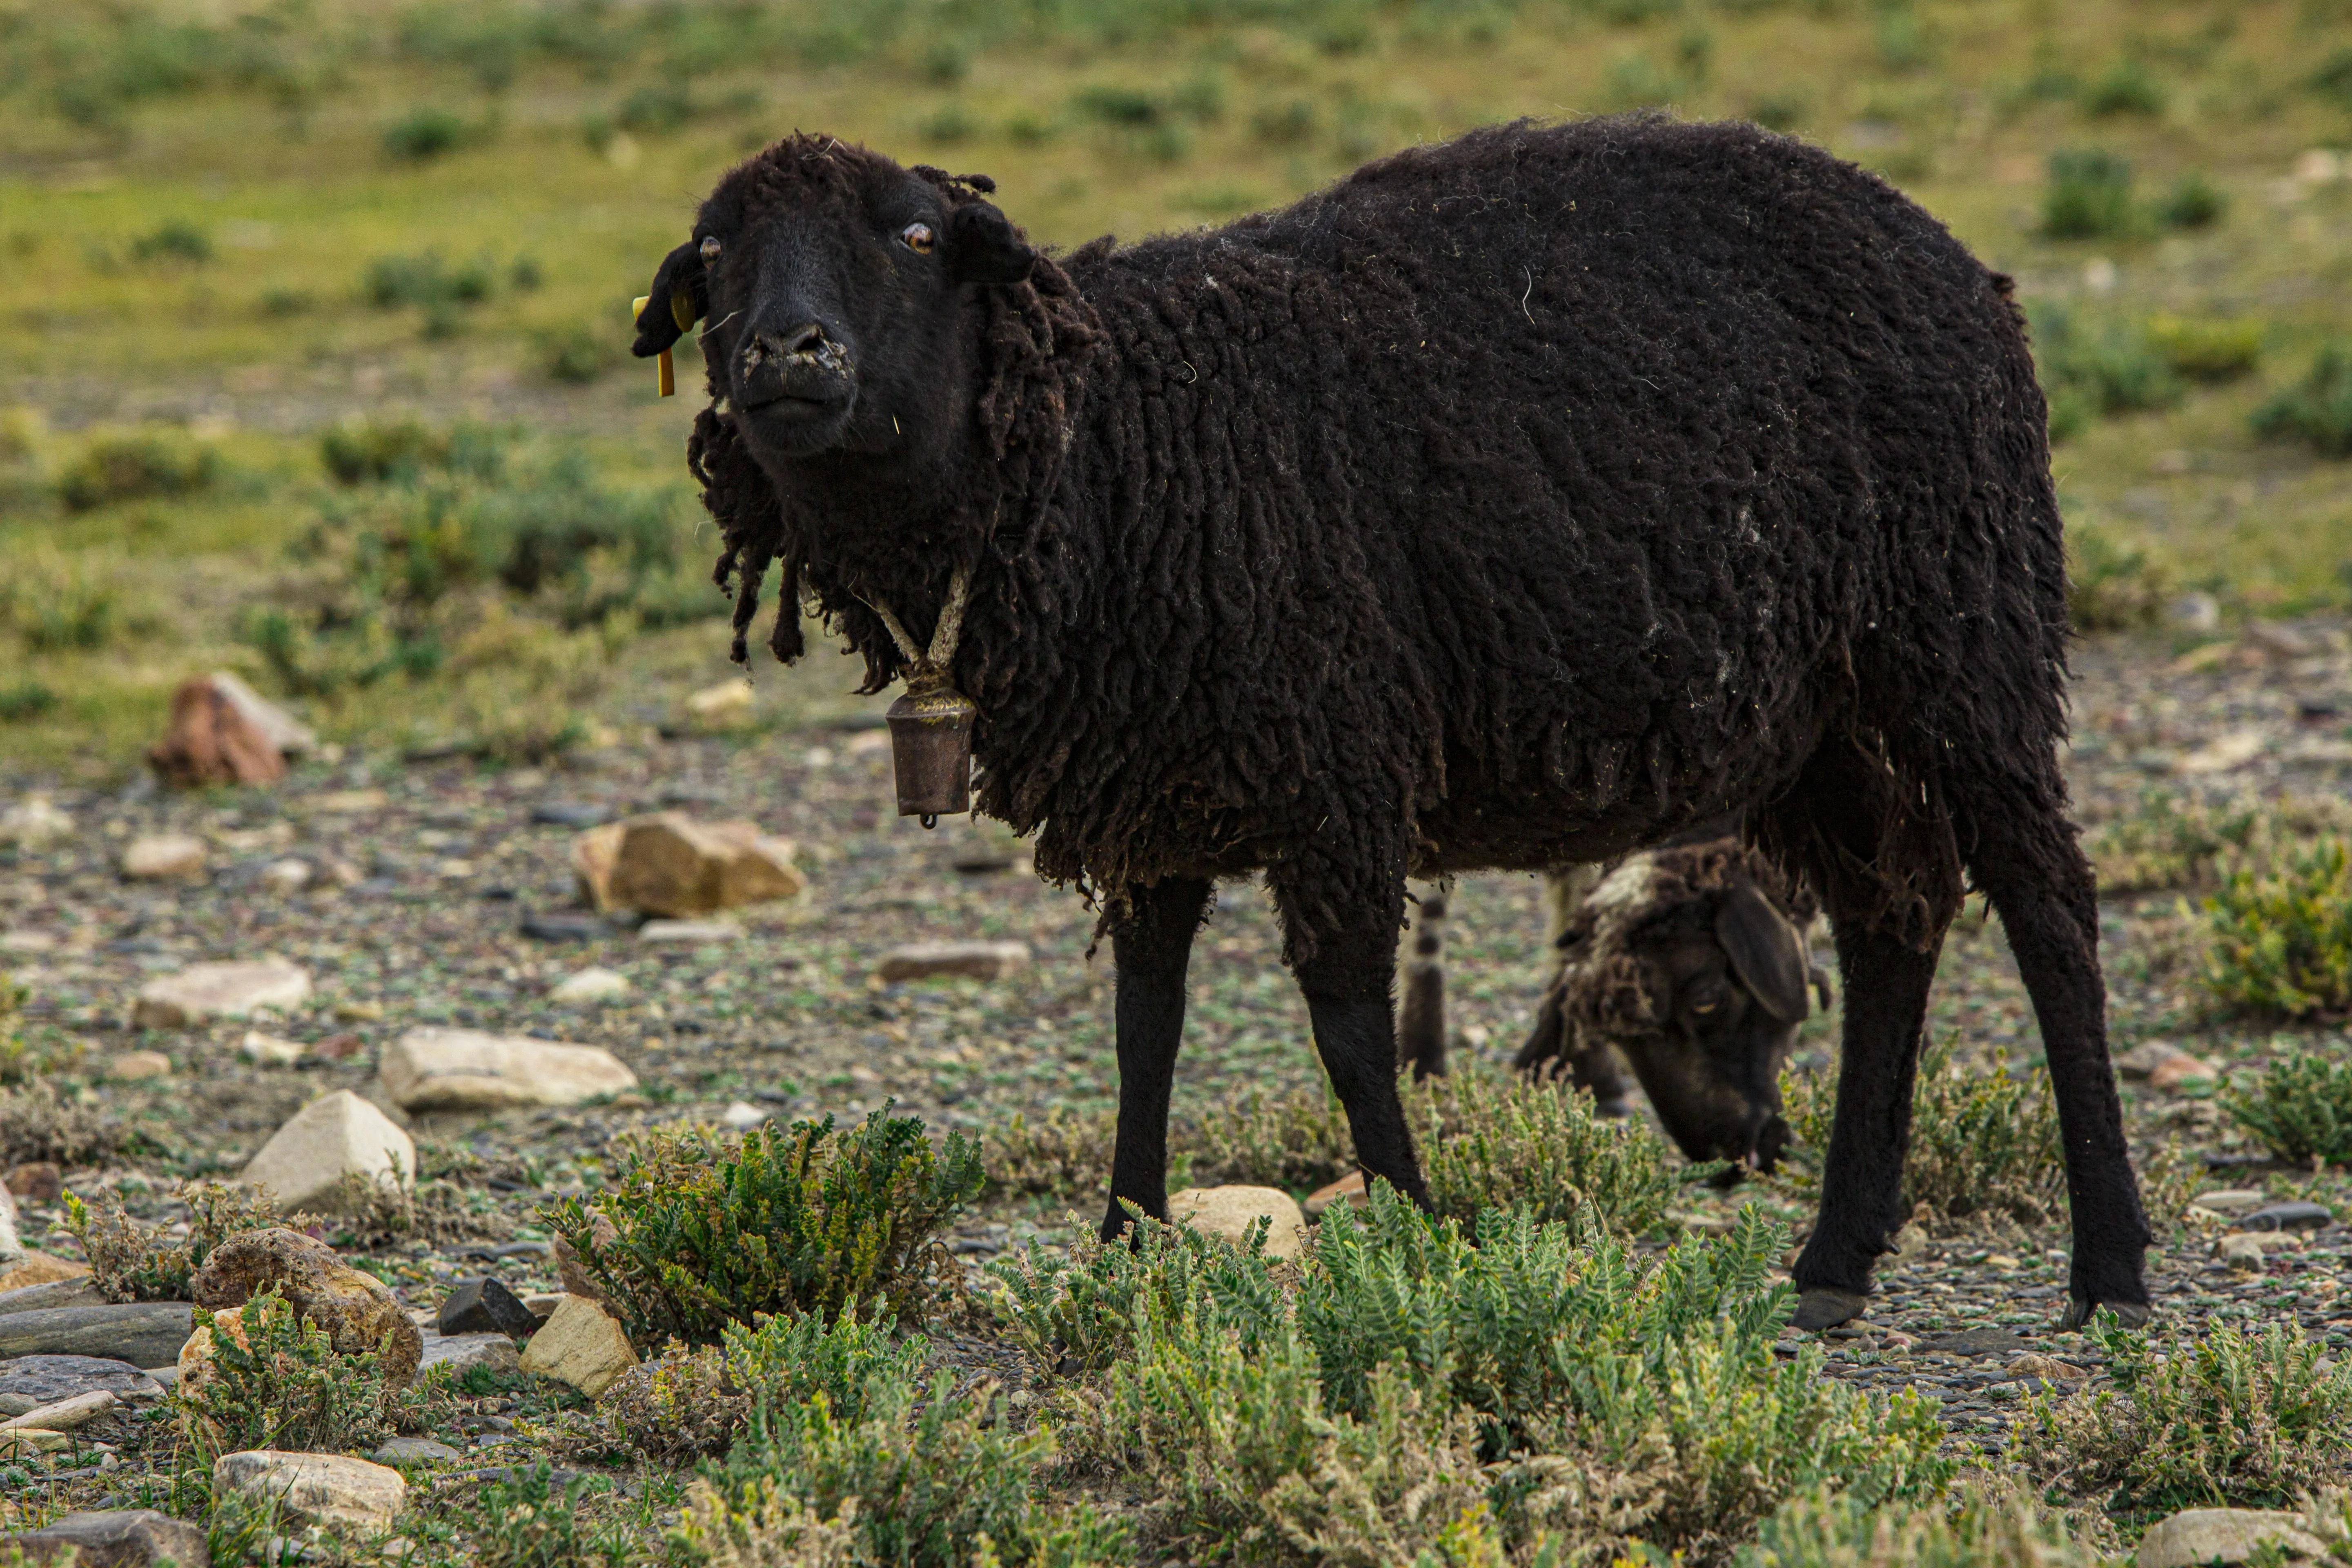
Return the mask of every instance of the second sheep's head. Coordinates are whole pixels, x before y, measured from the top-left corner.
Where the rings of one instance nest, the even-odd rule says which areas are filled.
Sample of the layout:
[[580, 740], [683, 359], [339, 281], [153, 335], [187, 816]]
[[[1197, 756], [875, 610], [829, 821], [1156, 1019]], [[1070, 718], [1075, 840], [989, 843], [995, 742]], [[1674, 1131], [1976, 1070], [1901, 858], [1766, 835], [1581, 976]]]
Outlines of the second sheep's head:
[[703, 323], [700, 342], [714, 395], [724, 400], [752, 452], [772, 473], [799, 463], [877, 459], [919, 468], [946, 460], [958, 433], [970, 427], [975, 380], [968, 364], [975, 291], [1021, 284], [1037, 262], [1034, 250], [984, 195], [993, 186], [980, 176], [956, 179], [825, 138], [797, 137], [780, 142], [732, 170], [701, 205], [689, 238], [663, 259], [638, 321], [635, 353], [649, 358], [681, 336], [680, 320]]
[[1560, 1000], [1580, 1034], [1612, 1044], [1628, 1059], [1665, 1130], [1688, 1156], [1769, 1172], [1790, 1136], [1781, 1113], [1780, 1077], [1816, 993], [1827, 1006], [1828, 981], [1811, 962], [1800, 930], [1810, 915], [1762, 857], [1729, 839], [1633, 856], [1596, 888], [1562, 939]]

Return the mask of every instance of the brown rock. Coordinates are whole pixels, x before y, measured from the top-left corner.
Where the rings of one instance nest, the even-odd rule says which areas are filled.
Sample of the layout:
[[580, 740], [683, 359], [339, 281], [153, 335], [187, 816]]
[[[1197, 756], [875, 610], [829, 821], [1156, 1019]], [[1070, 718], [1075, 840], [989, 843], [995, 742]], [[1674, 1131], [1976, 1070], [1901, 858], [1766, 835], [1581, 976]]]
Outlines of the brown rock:
[[892, 950], [883, 957], [877, 973], [885, 984], [941, 976], [961, 976], [987, 981], [1004, 978], [1025, 967], [1031, 953], [1023, 942], [982, 941], [909, 943]]
[[172, 1069], [170, 1058], [162, 1052], [141, 1050], [119, 1053], [108, 1059], [106, 1066], [107, 1077], [117, 1081], [135, 1081], [169, 1076]]
[[204, 875], [209, 849], [202, 839], [182, 832], [137, 837], [124, 848], [120, 866], [124, 878], [134, 880], [163, 880], [194, 879]]
[[287, 773], [284, 756], [267, 731], [209, 676], [186, 680], [174, 694], [164, 739], [149, 752], [150, 763], [167, 783], [183, 787], [224, 784], [265, 784], [280, 781]]
[[283, 1226], [234, 1237], [214, 1251], [192, 1280], [191, 1294], [195, 1304], [216, 1310], [241, 1306], [257, 1293], [275, 1286], [299, 1316], [318, 1325], [342, 1353], [380, 1352], [387, 1384], [404, 1387], [414, 1375], [422, 1353], [422, 1335], [387, 1286], [375, 1278], [343, 1263], [331, 1247]]
[[34, 1203], [45, 1204], [59, 1201], [64, 1191], [60, 1168], [54, 1163], [45, 1161], [22, 1163], [11, 1169], [5, 1177], [5, 1189], [15, 1197]]
[[0, 1266], [0, 1292], [87, 1277], [90, 1271], [86, 1265], [74, 1260], [55, 1257], [37, 1250], [27, 1250], [21, 1258]]
[[1171, 1221], [1239, 1244], [1244, 1241], [1252, 1226], [1262, 1217], [1270, 1220], [1263, 1247], [1266, 1258], [1295, 1258], [1302, 1253], [1306, 1218], [1297, 1202], [1279, 1189], [1238, 1184], [1207, 1188], [1185, 1189], [1169, 1198]]
[[2175, 1053], [2158, 1064], [2149, 1074], [2147, 1080], [2151, 1087], [2160, 1090], [2173, 1090], [2193, 1082], [2211, 1083], [2217, 1076], [2215, 1069], [2201, 1058], [2184, 1051]]
[[257, 1504], [276, 1506], [291, 1519], [368, 1535], [388, 1531], [406, 1503], [407, 1486], [397, 1471], [369, 1461], [338, 1455], [255, 1450], [225, 1455], [214, 1465], [215, 1491], [234, 1491]]
[[72, 1512], [53, 1520], [38, 1530], [0, 1538], [0, 1549], [16, 1548], [27, 1564], [74, 1564], [74, 1568], [159, 1568], [166, 1563], [179, 1568], [212, 1568], [206, 1531], [199, 1525], [177, 1520], [152, 1509]]
[[1363, 1173], [1359, 1169], [1317, 1190], [1306, 1199], [1302, 1208], [1308, 1218], [1318, 1218], [1328, 1207], [1344, 1199], [1358, 1208], [1368, 1207], [1370, 1201]]
[[573, 842], [573, 865], [583, 896], [600, 911], [625, 909], [671, 918], [697, 916], [799, 894], [805, 881], [792, 861], [793, 848], [790, 841], [767, 836], [748, 821], [701, 824], [675, 812], [663, 812], [590, 829]]
[[639, 1361], [620, 1325], [600, 1303], [583, 1297], [568, 1297], [531, 1339], [521, 1354], [521, 1371], [551, 1377], [572, 1385], [593, 1398], [602, 1393]]

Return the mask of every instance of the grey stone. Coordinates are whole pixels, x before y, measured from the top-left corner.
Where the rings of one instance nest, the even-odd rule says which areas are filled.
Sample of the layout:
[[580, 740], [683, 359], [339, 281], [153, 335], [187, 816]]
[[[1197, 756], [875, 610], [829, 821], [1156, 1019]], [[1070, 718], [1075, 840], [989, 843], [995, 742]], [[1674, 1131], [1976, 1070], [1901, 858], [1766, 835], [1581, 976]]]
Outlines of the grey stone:
[[454, 1375], [479, 1367], [496, 1373], [520, 1373], [521, 1353], [505, 1334], [491, 1332], [445, 1336], [427, 1330], [423, 1334], [423, 1351], [418, 1375], [436, 1366], [448, 1366]]
[[215, 1464], [213, 1477], [215, 1491], [232, 1490], [256, 1502], [275, 1504], [298, 1521], [373, 1533], [389, 1529], [405, 1503], [407, 1486], [397, 1470], [346, 1456], [268, 1450], [251, 1450], [223, 1455]]
[[0, 1416], [16, 1417], [40, 1407], [94, 1392], [109, 1392], [124, 1402], [161, 1398], [165, 1391], [158, 1382], [138, 1367], [122, 1361], [81, 1355], [27, 1355], [0, 1365]]
[[79, 1276], [73, 1279], [54, 1280], [0, 1292], [0, 1317], [42, 1310], [107, 1304], [92, 1279]]
[[173, 1363], [193, 1331], [193, 1307], [186, 1302], [150, 1302], [112, 1305], [68, 1307], [22, 1312], [0, 1318], [0, 1360], [36, 1355], [77, 1355], [119, 1360], [139, 1367]]
[[2034, 1348], [2029, 1342], [2006, 1330], [1981, 1328], [1965, 1331], [1958, 1334], [1925, 1341], [1920, 1347], [1923, 1351], [1967, 1356], [2011, 1356], [2028, 1352]]
[[2260, 1546], [2272, 1542], [2299, 1555], [2316, 1558], [2326, 1548], [2300, 1528], [2302, 1517], [2291, 1512], [2231, 1509], [2199, 1509], [2180, 1511], [2153, 1526], [2142, 1539], [2136, 1560], [2137, 1568], [2199, 1568], [2210, 1563], [2248, 1564]]
[[2331, 1211], [2319, 1204], [2301, 1201], [2290, 1201], [2266, 1205], [2242, 1216], [2237, 1223], [2242, 1229], [2283, 1231], [2323, 1228], [2334, 1222]]
[[537, 1318], [500, 1279], [484, 1277], [462, 1282], [443, 1302], [436, 1316], [436, 1327], [444, 1336], [493, 1332], [527, 1340], [539, 1326]]
[[463, 1457], [459, 1450], [446, 1444], [421, 1437], [396, 1436], [386, 1441], [371, 1455], [372, 1459], [380, 1464], [399, 1467], [456, 1461]]
[[26, 1563], [74, 1563], [76, 1568], [146, 1568], [169, 1563], [179, 1568], [212, 1568], [205, 1530], [150, 1509], [68, 1513], [37, 1531], [0, 1538], [0, 1546], [19, 1548]]

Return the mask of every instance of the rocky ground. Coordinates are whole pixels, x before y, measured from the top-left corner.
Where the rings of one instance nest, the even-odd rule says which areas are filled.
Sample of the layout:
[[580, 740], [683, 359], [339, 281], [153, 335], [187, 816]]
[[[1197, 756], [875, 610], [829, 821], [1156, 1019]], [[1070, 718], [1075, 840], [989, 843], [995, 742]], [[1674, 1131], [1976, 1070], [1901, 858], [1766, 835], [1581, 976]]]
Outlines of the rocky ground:
[[[889, 1101], [936, 1126], [989, 1132], [1053, 1105], [1098, 1109], [1115, 1095], [1108, 953], [1089, 958], [1094, 917], [1074, 893], [1040, 885], [1013, 840], [961, 819], [930, 832], [892, 815], [887, 743], [869, 717], [819, 729], [612, 744], [546, 770], [480, 771], [465, 763], [343, 753], [269, 789], [169, 794], [142, 778], [116, 792], [53, 794], [69, 825], [45, 847], [0, 848], [0, 961], [29, 991], [27, 1040], [51, 1081], [122, 1115], [142, 1140], [113, 1159], [60, 1173], [66, 1190], [169, 1222], [179, 1178], [236, 1172], [296, 1110], [339, 1089], [370, 1100], [414, 1140], [421, 1175], [446, 1183], [424, 1232], [373, 1247], [367, 1266], [425, 1320], [462, 1281], [491, 1276], [525, 1298], [559, 1288], [541, 1205], [597, 1188], [614, 1139], [656, 1123], [862, 1113]], [[2151, 789], [2229, 798], [2341, 795], [2352, 768], [2352, 646], [2340, 624], [2304, 623], [2214, 641], [2095, 643], [2080, 652], [2073, 775], [2084, 817], [2095, 824], [2131, 812]], [[2010, 1229], [1911, 1238], [1864, 1322], [1831, 1335], [1831, 1374], [1877, 1388], [1915, 1387], [1939, 1402], [1955, 1440], [1996, 1451], [2033, 1383], [2097, 1373], [2095, 1347], [2052, 1322], [2064, 1300], [2065, 1235]], [[2177, 1170], [2151, 1271], [2167, 1331], [2293, 1319], [2335, 1345], [2352, 1343], [2352, 1303], [2340, 1302], [2352, 1230], [2329, 1222], [2216, 1253], [2231, 1219], [2179, 1215], [2179, 1195], [2215, 1188], [2214, 1213], [2298, 1200], [2344, 1207], [2336, 1178], [2264, 1165], [2195, 1076], [2169, 1089], [2127, 1081], [2125, 1100], [2141, 1161]], [[581, 907], [571, 858], [576, 838], [594, 824], [662, 808], [709, 822], [741, 817], [793, 842], [806, 891], [682, 931], [602, 918]], [[1233, 887], [1196, 950], [1194, 1003], [1176, 1098], [1179, 1121], [1203, 1119], [1239, 1088], [1287, 1089], [1318, 1074], [1263, 897]], [[439, 1025], [600, 1047], [631, 1071], [635, 1085], [570, 1106], [498, 1112], [403, 1110], [379, 1069], [404, 1035]], [[2105, 911], [2117, 1050], [2191, 1051], [2225, 1080], [2284, 1051], [2344, 1049], [2338, 1034], [2280, 1034], [2205, 1017], [2186, 987], [2178, 894], [2111, 899]], [[1465, 1052], [1500, 1060], [1516, 1046], [1542, 979], [1537, 889], [1530, 878], [1476, 878], [1459, 889], [1450, 936], [1452, 1023]], [[1970, 918], [1948, 945], [1933, 1026], [1972, 1056], [2030, 1061], [2039, 1047], [1997, 924]], [[144, 1425], [117, 1413], [65, 1452], [16, 1458], [8, 1484], [63, 1505], [129, 1507], [155, 1495]], [[309, 995], [264, 1016], [140, 1027], [141, 989], [199, 963], [270, 957], [301, 969]], [[1029, 958], [1000, 979], [883, 980], [885, 955], [924, 941], [1019, 942]], [[999, 1200], [959, 1227], [953, 1248], [971, 1262], [1067, 1234], [1061, 1202]], [[505, 1399], [439, 1434], [459, 1468], [510, 1464], [532, 1452], [521, 1401]], [[132, 843], [167, 833], [200, 840], [204, 864], [159, 879], [124, 876]], [[20, 1226], [28, 1245], [71, 1259], [59, 1203], [29, 1180]], [[1693, 1224], [1755, 1197], [1804, 1223], [1801, 1188], [1693, 1200]], [[1804, 1046], [1818, 1063], [1833, 1036], [1817, 1020]], [[0, 777], [0, 807], [40, 783]]]

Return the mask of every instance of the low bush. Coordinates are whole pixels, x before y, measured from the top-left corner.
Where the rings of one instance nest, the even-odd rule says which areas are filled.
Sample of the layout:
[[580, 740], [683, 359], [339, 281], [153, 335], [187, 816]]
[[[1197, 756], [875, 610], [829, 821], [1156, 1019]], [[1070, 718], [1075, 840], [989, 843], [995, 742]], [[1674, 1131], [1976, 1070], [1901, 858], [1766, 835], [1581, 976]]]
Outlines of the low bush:
[[2258, 369], [2263, 349], [2263, 330], [2259, 322], [2159, 314], [2149, 321], [2148, 332], [2151, 342], [2172, 372], [2192, 381], [2218, 384], [2240, 380]]
[[234, 1236], [285, 1224], [300, 1228], [313, 1222], [309, 1215], [281, 1216], [267, 1194], [214, 1181], [183, 1183], [176, 1194], [190, 1211], [184, 1234], [131, 1217], [110, 1194], [94, 1211], [71, 1193], [66, 1196], [64, 1227], [80, 1245], [96, 1286], [110, 1301], [186, 1300], [192, 1278], [215, 1248]]
[[755, 1131], [737, 1142], [698, 1129], [650, 1134], [633, 1142], [593, 1208], [618, 1232], [607, 1244], [596, 1242], [591, 1209], [571, 1198], [543, 1212], [543, 1218], [572, 1248], [638, 1345], [719, 1343], [727, 1323], [748, 1324], [762, 1314], [836, 1314], [853, 1300], [877, 1300], [901, 1319], [917, 1318], [954, 1271], [936, 1237], [983, 1188], [978, 1145], [953, 1132], [935, 1150], [919, 1120], [890, 1115], [887, 1106], [856, 1127], [836, 1132], [831, 1118]]
[[2304, 382], [2270, 398], [2253, 416], [2253, 430], [2264, 437], [2299, 439], [2322, 456], [2336, 458], [2352, 457], [2352, 345], [2338, 343], [2321, 349]]
[[133, 241], [129, 251], [134, 260], [201, 263], [212, 260], [215, 251], [208, 233], [199, 226], [185, 220], [169, 220]]
[[2111, 1387], [2032, 1400], [2017, 1426], [2020, 1456], [2042, 1478], [2080, 1495], [2110, 1498], [2110, 1507], [2147, 1512], [2210, 1506], [2279, 1506], [2324, 1481], [2336, 1479], [2352, 1455], [2352, 1364], [2336, 1364], [2295, 1326], [2273, 1324], [2256, 1338], [2231, 1324], [2204, 1324], [2195, 1338], [2158, 1354], [2149, 1335], [2121, 1329], [2103, 1311], [2086, 1331], [2105, 1353]]
[[528, 1468], [513, 1468], [482, 1489], [462, 1517], [462, 1527], [445, 1541], [423, 1542], [422, 1563], [467, 1568], [621, 1568], [642, 1560], [625, 1524], [595, 1516], [589, 1505], [606, 1489], [603, 1480], [577, 1475], [562, 1478], [543, 1461]]
[[2095, 867], [2103, 894], [2214, 887], [2239, 870], [2272, 868], [2294, 847], [2352, 829], [2352, 809], [2335, 797], [2284, 797], [2257, 805], [2187, 799], [2175, 791], [2154, 789], [2146, 792], [2131, 810], [2103, 824], [2085, 836], [2085, 847]]
[[0, 1091], [0, 1169], [23, 1163], [47, 1161], [67, 1168], [98, 1163], [128, 1149], [141, 1146], [143, 1141], [102, 1105], [74, 1104], [59, 1098], [53, 1085], [43, 1079]]
[[271, 1448], [299, 1452], [339, 1452], [372, 1447], [390, 1434], [390, 1399], [377, 1353], [347, 1354], [335, 1351], [325, 1330], [298, 1315], [273, 1287], [237, 1308], [233, 1326], [217, 1324], [215, 1312], [195, 1308], [194, 1325], [210, 1338], [210, 1360], [176, 1388], [173, 1397], [184, 1425], [205, 1452], [215, 1454]]
[[2352, 1063], [2335, 1060], [2296, 1041], [2294, 1053], [2273, 1063], [2252, 1089], [2226, 1090], [2221, 1101], [2232, 1121], [2254, 1135], [2274, 1158], [2305, 1167], [2315, 1162], [2352, 1167]]
[[2085, 86], [2082, 99], [2083, 108], [2093, 116], [2138, 115], [2152, 116], [2162, 113], [2168, 97], [2163, 87], [2140, 60], [2122, 58]]
[[349, 422], [330, 428], [320, 437], [320, 456], [330, 475], [346, 487], [399, 478], [414, 481], [432, 469], [451, 468], [454, 453], [463, 447], [472, 458], [462, 466], [473, 471], [495, 473], [503, 445], [492, 433], [464, 427], [456, 432], [433, 430], [412, 418], [389, 421]]
[[155, 431], [137, 431], [95, 436], [57, 478], [58, 497], [70, 511], [85, 511], [128, 500], [185, 496], [211, 487], [219, 473], [216, 455], [208, 447], [180, 436]]
[[405, 113], [384, 127], [382, 140], [386, 153], [398, 161], [423, 163], [443, 156], [481, 138], [484, 132], [451, 110], [436, 107], [420, 107]]
[[2318, 841], [2306, 849], [2286, 852], [2272, 868], [2234, 870], [2203, 904], [2206, 940], [2198, 978], [2215, 1001], [2231, 1009], [2294, 1020], [2340, 1019], [2352, 1013], [2352, 845], [2341, 837]]
[[362, 276], [362, 292], [368, 304], [382, 310], [477, 305], [489, 299], [495, 288], [495, 266], [487, 256], [464, 264], [451, 264], [433, 250], [417, 255], [394, 255], [377, 258], [369, 263]]
[[2069, 1530], [2064, 1521], [2023, 1497], [1995, 1498], [1980, 1490], [1957, 1490], [1949, 1501], [1873, 1507], [1853, 1497], [1819, 1491], [1792, 1500], [1762, 1524], [1757, 1542], [1740, 1552], [1738, 1568], [2101, 1568], [2109, 1556]]
[[1063, 1393], [1067, 1462], [1127, 1468], [1151, 1483], [1149, 1530], [1176, 1555], [1197, 1561], [1246, 1556], [1247, 1542], [1366, 1542], [1360, 1561], [1406, 1561], [1458, 1525], [1486, 1544], [1495, 1562], [1549, 1548], [1564, 1563], [1620, 1540], [1642, 1541], [1696, 1563], [1717, 1562], [1784, 1497], [1831, 1479], [1876, 1499], [1934, 1491], [1948, 1476], [1935, 1417], [1907, 1393], [1889, 1404], [1822, 1382], [1812, 1346], [1783, 1363], [1772, 1352], [1792, 1298], [1766, 1281], [1785, 1236], [1751, 1209], [1730, 1237], [1689, 1239], [1647, 1258], [1591, 1225], [1540, 1224], [1524, 1212], [1487, 1211], [1475, 1229], [1422, 1214], [1382, 1185], [1361, 1214], [1344, 1205], [1326, 1213], [1318, 1244], [1287, 1288], [1261, 1255], [1144, 1222], [1136, 1245], [1081, 1248], [1056, 1264], [1020, 1258], [999, 1265], [1003, 1314], [1015, 1339], [1048, 1364], [1104, 1369]]
[[2147, 545], [2124, 540], [2095, 523], [2069, 522], [2065, 531], [2068, 563], [2068, 606], [2073, 626], [2079, 631], [2139, 630], [2158, 624], [2172, 589], [2171, 574]]
[[2168, 406], [2179, 400], [2184, 389], [2145, 329], [2121, 322], [2109, 322], [2095, 330], [2084, 326], [2064, 310], [2046, 309], [2035, 314], [2037, 367], [2052, 402], [2053, 429], [2073, 407], [2077, 423], [2085, 416], [2104, 417]]
[[2180, 177], [2156, 205], [2155, 216], [2167, 226], [2199, 230], [2215, 226], [2226, 216], [2230, 203], [2224, 193], [2201, 173], [2191, 172]]
[[1207, 1184], [1246, 1184], [1301, 1191], [1321, 1187], [1357, 1167], [1346, 1115], [1326, 1085], [1320, 1082], [1281, 1095], [1250, 1089], [1198, 1125], [1192, 1170], [1193, 1179]]
[[616, 352], [612, 336], [583, 322], [546, 331], [538, 334], [537, 344], [541, 369], [551, 380], [569, 384], [587, 384], [604, 374], [616, 362]]
[[0, 687], [0, 723], [20, 723], [38, 719], [55, 710], [60, 700], [55, 689], [37, 679], [23, 678]]
[[38, 547], [16, 552], [6, 577], [0, 580], [0, 631], [11, 632], [29, 653], [89, 652], [106, 648], [134, 629], [134, 617], [126, 613], [121, 595], [106, 561], [69, 554], [54, 547]]
[[[1925, 1205], [1928, 1216], [1945, 1227], [1988, 1220], [2033, 1226], [2048, 1224], [2064, 1213], [2065, 1193], [2063, 1151], [2054, 1103], [2044, 1072], [2012, 1073], [2004, 1060], [1981, 1072], [1963, 1066], [1949, 1043], [1929, 1043], [1923, 1048], [1915, 1088], [1910, 1139], [1904, 1177], [1904, 1208], [1911, 1212]], [[1834, 1072], [1790, 1074], [1783, 1079], [1784, 1113], [1802, 1153], [1802, 1181], [1816, 1182], [1835, 1112]]]
[[857, 1423], [877, 1402], [876, 1391], [917, 1380], [928, 1352], [920, 1340], [895, 1338], [888, 1316], [861, 1319], [853, 1301], [829, 1323], [814, 1314], [764, 1317], [754, 1326], [730, 1322], [722, 1327], [720, 1345], [688, 1346], [674, 1342], [656, 1360], [630, 1370], [599, 1399], [595, 1430], [605, 1447], [677, 1462], [724, 1455], [763, 1412], [782, 1412], [823, 1394], [837, 1419]]
[[2140, 226], [2129, 162], [2116, 155], [2096, 150], [2063, 150], [2053, 154], [2048, 165], [2049, 182], [2042, 199], [2042, 228], [2048, 237], [2060, 239], [2117, 237], [2136, 232]]
[[1467, 1221], [1489, 1207], [1514, 1206], [1540, 1220], [1591, 1219], [1625, 1235], [1640, 1235], [1657, 1226], [1677, 1187], [1717, 1174], [1724, 1167], [1710, 1164], [1669, 1171], [1666, 1145], [1640, 1120], [1602, 1118], [1589, 1098], [1561, 1086], [1471, 1068], [1411, 1086], [1404, 1101], [1435, 1212]]
[[1106, 1190], [1116, 1138], [1115, 1111], [1080, 1112], [1058, 1104], [1045, 1110], [1033, 1127], [1024, 1113], [1015, 1113], [1010, 1124], [991, 1135], [985, 1165], [992, 1190], [1035, 1195], [1073, 1195]]

